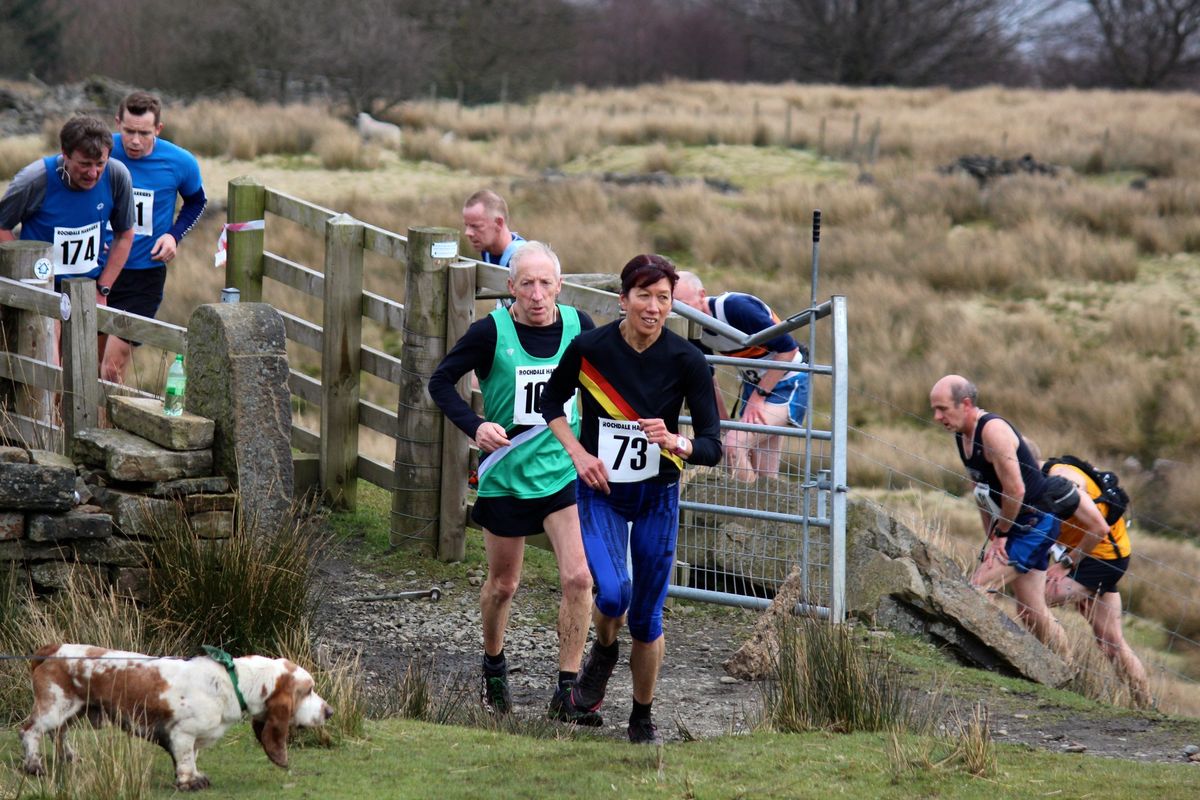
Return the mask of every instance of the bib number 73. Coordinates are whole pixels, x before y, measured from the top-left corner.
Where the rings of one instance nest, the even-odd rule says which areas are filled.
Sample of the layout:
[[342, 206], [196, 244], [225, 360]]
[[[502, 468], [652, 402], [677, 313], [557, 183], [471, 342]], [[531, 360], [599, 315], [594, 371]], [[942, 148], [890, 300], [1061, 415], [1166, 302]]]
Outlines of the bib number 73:
[[656, 476], [659, 472], [660, 448], [657, 444], [650, 443], [636, 422], [598, 419], [598, 456], [607, 468], [610, 482], [635, 482]]

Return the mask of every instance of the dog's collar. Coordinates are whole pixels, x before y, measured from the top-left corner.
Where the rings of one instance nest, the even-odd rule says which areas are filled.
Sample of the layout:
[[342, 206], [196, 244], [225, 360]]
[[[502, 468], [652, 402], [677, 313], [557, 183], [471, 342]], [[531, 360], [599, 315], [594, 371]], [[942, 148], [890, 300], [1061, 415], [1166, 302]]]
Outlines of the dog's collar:
[[247, 712], [248, 708], [244, 697], [239, 687], [238, 680], [232, 656], [220, 648], [202, 644], [202, 648], [207, 656], [225, 668], [231, 680], [240, 708], [242, 712]]

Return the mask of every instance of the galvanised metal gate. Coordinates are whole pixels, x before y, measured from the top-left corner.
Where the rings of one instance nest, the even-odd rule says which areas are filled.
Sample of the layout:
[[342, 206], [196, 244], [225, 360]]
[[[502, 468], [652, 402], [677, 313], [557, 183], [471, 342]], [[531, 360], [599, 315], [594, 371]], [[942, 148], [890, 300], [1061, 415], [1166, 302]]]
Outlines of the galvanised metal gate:
[[[798, 610], [840, 622], [845, 619], [845, 538], [848, 365], [846, 302], [843, 296], [835, 296], [751, 337], [691, 308], [676, 302], [676, 313], [749, 347], [808, 325], [809, 357], [807, 364], [782, 365], [775, 361], [709, 356], [712, 365], [805, 371], [810, 375], [809, 401], [803, 427], [773, 427], [723, 420], [722, 431], [743, 430], [776, 436], [773, 446], [780, 448], [780, 468], [776, 474], [759, 473], [753, 482], [736, 480], [722, 466], [687, 471], [682, 489], [680, 530], [676, 556], [679, 563], [668, 594], [677, 598], [756, 608], [766, 607], [793, 568], [798, 569], [804, 599]], [[827, 363], [818, 362], [816, 325], [829, 325], [819, 341], [828, 342]]]

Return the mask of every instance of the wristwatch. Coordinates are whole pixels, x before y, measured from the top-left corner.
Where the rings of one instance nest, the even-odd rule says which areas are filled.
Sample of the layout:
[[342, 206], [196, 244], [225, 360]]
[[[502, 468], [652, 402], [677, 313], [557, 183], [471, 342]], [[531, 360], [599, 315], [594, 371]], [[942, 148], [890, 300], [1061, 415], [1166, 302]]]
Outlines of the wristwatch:
[[683, 435], [678, 435], [676, 441], [675, 445], [672, 449], [672, 453], [681, 457], [685, 457], [687, 453], [687, 440]]
[[103, 297], [108, 297], [111, 291], [111, 286], [108, 286], [97, 284], [97, 290], [99, 294]]
[[772, 392], [764, 389], [756, 385], [754, 389], [755, 394], [759, 395], [760, 397], [767, 398], [771, 396]]

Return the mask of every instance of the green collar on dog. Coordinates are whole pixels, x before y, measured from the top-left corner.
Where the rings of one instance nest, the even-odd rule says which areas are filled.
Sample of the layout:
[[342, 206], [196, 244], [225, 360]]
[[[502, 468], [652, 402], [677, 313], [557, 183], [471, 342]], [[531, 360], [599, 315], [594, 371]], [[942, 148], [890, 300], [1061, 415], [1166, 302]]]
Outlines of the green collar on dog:
[[225, 668], [232, 682], [235, 693], [241, 709], [244, 713], [248, 710], [246, 702], [239, 688], [234, 662], [232, 657], [222, 649], [207, 645], [201, 645], [206, 655]]

